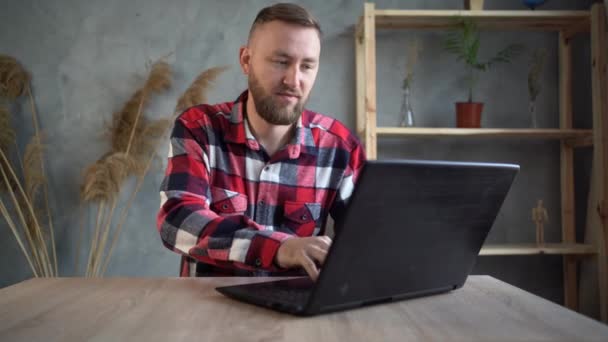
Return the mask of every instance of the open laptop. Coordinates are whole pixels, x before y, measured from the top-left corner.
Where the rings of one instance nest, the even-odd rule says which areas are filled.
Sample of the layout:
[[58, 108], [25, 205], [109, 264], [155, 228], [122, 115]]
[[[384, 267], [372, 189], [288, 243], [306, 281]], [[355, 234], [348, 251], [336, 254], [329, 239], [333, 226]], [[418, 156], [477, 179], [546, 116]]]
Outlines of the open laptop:
[[342, 220], [335, 223], [336, 234], [317, 281], [313, 283], [308, 277], [241, 285], [219, 287], [215, 290], [225, 295], [242, 301], [297, 315], [311, 315], [451, 291], [463, 286], [475, 263], [477, 257], [519, 169], [519, 165], [486, 163], [400, 160], [366, 162]]

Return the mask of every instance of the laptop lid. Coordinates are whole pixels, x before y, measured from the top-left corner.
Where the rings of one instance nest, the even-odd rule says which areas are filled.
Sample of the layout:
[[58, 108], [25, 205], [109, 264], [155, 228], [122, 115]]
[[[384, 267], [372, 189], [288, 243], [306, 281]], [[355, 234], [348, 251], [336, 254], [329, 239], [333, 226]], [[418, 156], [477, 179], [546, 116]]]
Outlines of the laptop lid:
[[336, 235], [306, 311], [311, 313], [330, 311], [451, 290], [462, 286], [474, 266], [475, 261], [519, 169], [519, 165], [487, 163], [401, 160], [379, 160], [366, 163], [342, 220], [336, 223]]

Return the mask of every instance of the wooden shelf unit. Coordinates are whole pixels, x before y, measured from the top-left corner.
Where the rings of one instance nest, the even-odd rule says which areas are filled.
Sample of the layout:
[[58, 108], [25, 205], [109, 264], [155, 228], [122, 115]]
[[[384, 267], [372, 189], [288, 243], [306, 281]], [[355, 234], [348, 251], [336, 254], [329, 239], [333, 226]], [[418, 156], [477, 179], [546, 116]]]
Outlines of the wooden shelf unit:
[[473, 18], [480, 28], [487, 30], [506, 30], [545, 31], [566, 31], [570, 34], [575, 34], [581, 32], [589, 32], [590, 24], [590, 11], [553, 11], [501, 10], [495, 11], [485, 10], [481, 11], [459, 10], [374, 10], [376, 28], [385, 29], [444, 29], [453, 27], [457, 17]]
[[392, 136], [415, 137], [510, 137], [527, 138], [550, 139], [577, 140], [592, 145], [593, 130], [577, 129], [510, 129], [488, 128], [439, 128], [417, 127], [377, 127], [376, 132], [378, 136]]
[[530, 244], [486, 244], [478, 254], [484, 256], [494, 256], [517, 255], [538, 255], [542, 254], [559, 255], [589, 256], [593, 256], [598, 253], [597, 249], [592, 245], [587, 244], [557, 243], [547, 243], [542, 245]]
[[[485, 245], [479, 255], [509, 255], [556, 254], [564, 256], [564, 302], [567, 307], [578, 310], [578, 263], [582, 255], [596, 258], [598, 266], [598, 289], [601, 320], [608, 322], [608, 146], [608, 99], [606, 26], [606, 13], [603, 4], [595, 3], [589, 11], [480, 11], [454, 10], [406, 10], [376, 9], [374, 3], [364, 3], [364, 12], [355, 28], [356, 88], [356, 131], [365, 144], [368, 159], [377, 159], [377, 141], [379, 137], [426, 138], [446, 138], [471, 139], [476, 138], [555, 139], [560, 141], [560, 165], [562, 242], [557, 244], [533, 245]], [[485, 128], [475, 129], [417, 127], [413, 128], [391, 127], [377, 127], [376, 112], [376, 29], [447, 29], [455, 27], [458, 16], [472, 18], [483, 30], [503, 30], [547, 31], [558, 32], [560, 127], [552, 129]], [[592, 130], [574, 129], [572, 123], [573, 114], [572, 101], [572, 48], [570, 41], [574, 35], [583, 33], [591, 35], [593, 124]], [[574, 149], [583, 146], [593, 146], [593, 174], [591, 182], [586, 231], [595, 240], [589, 244], [576, 244], [574, 206]]]

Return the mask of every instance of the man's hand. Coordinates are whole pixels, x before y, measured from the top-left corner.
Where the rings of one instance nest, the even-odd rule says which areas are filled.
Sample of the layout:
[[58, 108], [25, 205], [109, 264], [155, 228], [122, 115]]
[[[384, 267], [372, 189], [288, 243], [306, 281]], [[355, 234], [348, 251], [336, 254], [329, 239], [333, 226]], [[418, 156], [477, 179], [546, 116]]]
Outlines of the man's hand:
[[332, 241], [328, 236], [316, 236], [312, 237], [294, 237], [283, 241], [278, 250], [275, 258], [278, 265], [283, 268], [303, 267], [312, 280], [316, 280], [319, 274], [319, 270], [317, 265], [321, 266], [324, 262], [328, 251]]

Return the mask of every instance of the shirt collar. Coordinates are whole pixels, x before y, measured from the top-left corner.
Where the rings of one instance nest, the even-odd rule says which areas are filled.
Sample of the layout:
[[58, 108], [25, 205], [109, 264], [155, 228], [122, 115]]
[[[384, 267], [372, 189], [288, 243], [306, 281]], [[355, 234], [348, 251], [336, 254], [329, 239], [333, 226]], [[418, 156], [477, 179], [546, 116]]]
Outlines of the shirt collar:
[[[228, 142], [239, 144], [245, 144], [249, 148], [253, 150], [259, 150], [260, 146], [257, 140], [252, 133], [246, 117], [246, 106], [248, 95], [247, 89], [234, 101], [229, 121], [230, 125], [224, 139]], [[298, 118], [294, 135], [290, 142], [285, 147], [288, 153], [290, 159], [297, 159], [303, 153], [313, 155], [317, 155], [317, 147], [311, 131], [309, 121], [312, 113], [304, 109], [302, 115]]]

